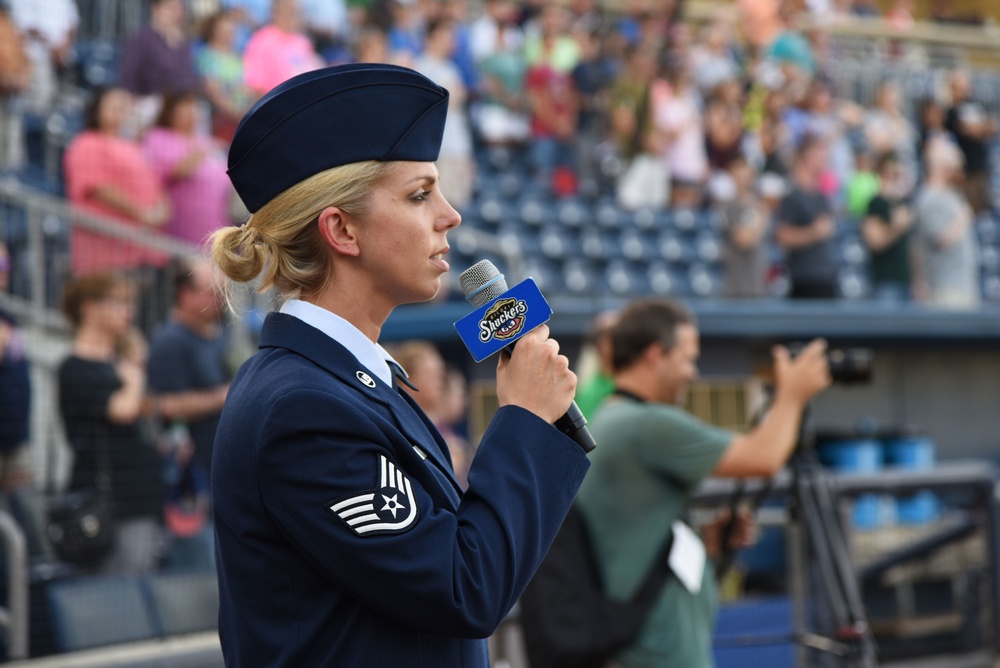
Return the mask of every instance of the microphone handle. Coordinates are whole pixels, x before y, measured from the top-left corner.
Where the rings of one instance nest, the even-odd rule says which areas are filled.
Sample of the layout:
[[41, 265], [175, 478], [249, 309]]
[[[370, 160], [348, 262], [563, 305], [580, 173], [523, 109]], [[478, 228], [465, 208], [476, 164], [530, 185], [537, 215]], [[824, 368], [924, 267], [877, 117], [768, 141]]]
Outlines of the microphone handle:
[[588, 453], [595, 449], [597, 444], [586, 426], [587, 420], [580, 410], [575, 401], [573, 401], [566, 413], [555, 422], [556, 428], [571, 438]]
[[[565, 414], [554, 423], [558, 430], [574, 440], [587, 454], [597, 448], [597, 443], [587, 428], [587, 420], [580, 410], [575, 401], [573, 401]], [[504, 353], [511, 355], [516, 341], [503, 348]]]

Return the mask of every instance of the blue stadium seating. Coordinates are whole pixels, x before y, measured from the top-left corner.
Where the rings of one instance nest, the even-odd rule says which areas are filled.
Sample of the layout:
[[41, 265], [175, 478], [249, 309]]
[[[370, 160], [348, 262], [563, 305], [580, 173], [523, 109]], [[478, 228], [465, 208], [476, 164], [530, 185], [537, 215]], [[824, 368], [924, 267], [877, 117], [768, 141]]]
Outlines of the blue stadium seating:
[[541, 230], [538, 241], [539, 249], [543, 255], [551, 259], [559, 261], [579, 254], [579, 240], [576, 234], [570, 234], [560, 227], [550, 225]]
[[647, 260], [651, 254], [651, 245], [648, 239], [638, 232], [633, 230], [626, 230], [619, 236], [619, 244], [621, 251], [621, 255], [626, 259], [633, 262], [642, 262]]
[[519, 219], [527, 225], [538, 227], [556, 220], [555, 208], [553, 202], [548, 198], [539, 193], [530, 191], [522, 194], [517, 203]]
[[616, 260], [609, 262], [604, 272], [603, 281], [606, 290], [612, 295], [626, 297], [642, 294], [649, 292], [644, 273], [640, 271], [636, 265], [623, 260]]
[[699, 233], [694, 242], [695, 255], [699, 261], [708, 264], [716, 264], [721, 261], [723, 252], [723, 245], [716, 233], [712, 231], [704, 231]]
[[672, 264], [688, 264], [694, 258], [694, 252], [690, 240], [672, 231], [663, 231], [656, 240], [656, 253], [660, 259]]
[[635, 228], [644, 231], [656, 231], [668, 229], [673, 229], [673, 217], [670, 211], [661, 209], [641, 208], [632, 213], [630, 222], [634, 225]]
[[722, 276], [719, 270], [708, 265], [700, 263], [692, 264], [688, 271], [688, 277], [690, 284], [691, 292], [696, 296], [704, 298], [709, 297], [714, 297], [720, 295], [722, 284]]
[[840, 263], [852, 267], [862, 267], [868, 264], [870, 255], [868, 249], [859, 237], [855, 236], [844, 238], [838, 245], [838, 258]]
[[216, 628], [219, 604], [219, 597], [216, 577], [214, 572], [207, 573], [175, 573], [154, 575], [144, 579], [143, 583], [159, 634], [168, 636], [212, 630]]
[[982, 293], [985, 300], [993, 302], [1000, 302], [1000, 274], [996, 273], [987, 273], [982, 276]]
[[980, 265], [983, 271], [987, 273], [997, 273], [1000, 269], [1000, 247], [991, 244], [983, 243], [980, 248]]
[[574, 228], [581, 228], [590, 224], [593, 220], [592, 214], [589, 206], [583, 201], [574, 197], [567, 197], [558, 201], [556, 205], [556, 214], [559, 222], [567, 227]]
[[653, 262], [647, 266], [646, 277], [651, 293], [658, 296], [687, 296], [690, 292], [690, 287], [685, 277], [664, 262]]
[[76, 45], [76, 60], [79, 67], [81, 80], [85, 86], [94, 87], [104, 87], [117, 83], [120, 66], [121, 44], [116, 42], [100, 39], [88, 41], [78, 41]]
[[979, 217], [975, 224], [976, 232], [981, 243], [1000, 243], [1000, 223], [995, 216], [987, 214]]
[[524, 267], [525, 275], [534, 279], [539, 288], [542, 292], [551, 294], [559, 292], [565, 289], [562, 279], [560, 264], [539, 255], [525, 257]]
[[620, 245], [615, 242], [609, 234], [605, 234], [595, 229], [587, 229], [581, 234], [580, 241], [580, 251], [583, 257], [595, 261], [602, 261], [607, 259], [612, 256], [617, 255], [620, 250]]
[[683, 208], [672, 211], [672, 217], [673, 227], [677, 230], [684, 233], [694, 233], [700, 227], [699, 222], [699, 216], [697, 212], [692, 209]]
[[133, 576], [108, 575], [65, 580], [53, 583], [48, 592], [56, 635], [57, 648], [61, 651], [72, 651], [105, 645], [154, 638], [157, 634], [157, 627], [146, 598], [140, 579]]
[[854, 267], [846, 266], [841, 268], [838, 277], [838, 287], [840, 296], [846, 299], [861, 299], [870, 296], [871, 292], [870, 278], [865, 267]]
[[477, 202], [477, 212], [479, 220], [487, 225], [496, 226], [502, 221], [512, 219], [515, 213], [508, 200], [498, 193], [487, 193]]
[[569, 294], [583, 296], [590, 296], [603, 289], [593, 264], [582, 258], [574, 258], [567, 261], [562, 269], [561, 281], [564, 288]]
[[601, 227], [608, 230], [617, 230], [627, 226], [631, 223], [629, 214], [617, 206], [613, 199], [607, 198], [602, 201], [598, 202], [595, 207], [595, 221]]

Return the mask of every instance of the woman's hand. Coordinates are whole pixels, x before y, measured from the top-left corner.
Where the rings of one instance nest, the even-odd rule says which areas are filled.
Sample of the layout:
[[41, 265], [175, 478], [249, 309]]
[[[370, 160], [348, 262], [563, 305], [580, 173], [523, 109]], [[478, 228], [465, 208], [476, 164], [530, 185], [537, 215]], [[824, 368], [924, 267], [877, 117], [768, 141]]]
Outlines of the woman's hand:
[[519, 339], [512, 355], [501, 353], [497, 369], [497, 391], [500, 406], [515, 405], [525, 409], [552, 423], [565, 414], [573, 400], [577, 382], [576, 376], [569, 368], [568, 358], [559, 354], [559, 344], [549, 337], [549, 327], [541, 325]]

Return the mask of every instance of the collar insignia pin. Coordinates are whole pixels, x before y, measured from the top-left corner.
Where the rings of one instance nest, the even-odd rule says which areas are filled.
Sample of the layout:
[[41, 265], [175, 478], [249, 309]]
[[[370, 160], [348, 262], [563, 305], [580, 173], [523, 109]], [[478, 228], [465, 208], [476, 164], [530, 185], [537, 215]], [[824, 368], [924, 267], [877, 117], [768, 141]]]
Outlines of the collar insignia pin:
[[360, 370], [356, 372], [356, 377], [365, 385], [371, 388], [375, 388], [376, 384], [374, 380], [365, 372]]

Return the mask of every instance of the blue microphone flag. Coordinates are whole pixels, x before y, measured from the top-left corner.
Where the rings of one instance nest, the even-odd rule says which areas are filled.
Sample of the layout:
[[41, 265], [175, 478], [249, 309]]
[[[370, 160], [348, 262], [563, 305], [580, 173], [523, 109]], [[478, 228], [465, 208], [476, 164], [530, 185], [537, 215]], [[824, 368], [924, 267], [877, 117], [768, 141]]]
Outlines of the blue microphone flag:
[[475, 361], [480, 362], [505, 347], [513, 343], [521, 336], [551, 319], [552, 311], [533, 279], [528, 278], [461, 319], [455, 323], [455, 328]]

